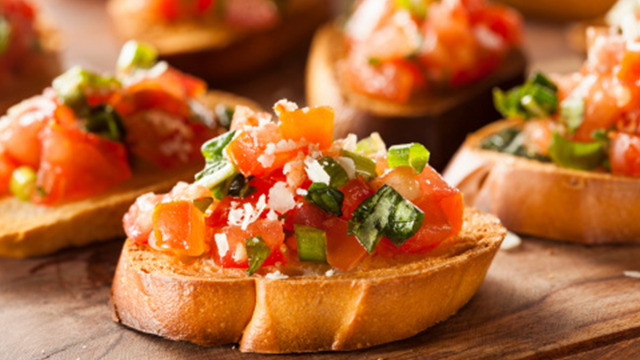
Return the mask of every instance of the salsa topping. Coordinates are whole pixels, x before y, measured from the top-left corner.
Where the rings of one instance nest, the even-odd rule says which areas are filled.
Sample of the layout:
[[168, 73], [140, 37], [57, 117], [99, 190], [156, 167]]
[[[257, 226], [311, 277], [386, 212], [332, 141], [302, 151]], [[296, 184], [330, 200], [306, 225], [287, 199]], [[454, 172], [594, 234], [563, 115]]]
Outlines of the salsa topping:
[[217, 134], [215, 115], [203, 107], [194, 105], [206, 89], [205, 83], [169, 67], [163, 62], [157, 62], [154, 49], [131, 41], [124, 46], [115, 75], [97, 74], [78, 67], [73, 68], [55, 79], [51, 88], [45, 89], [43, 93], [14, 106], [0, 120], [0, 194], [10, 192], [21, 200], [50, 205], [94, 196], [132, 176], [132, 158], [142, 159], [161, 167], [170, 167], [200, 159], [199, 149], [206, 139]]
[[262, 267], [277, 266], [290, 262], [311, 262], [329, 265], [342, 271], [350, 271], [369, 256], [395, 257], [404, 254], [424, 254], [461, 231], [463, 210], [462, 193], [450, 186], [427, 163], [429, 153], [421, 144], [394, 145], [389, 152], [377, 133], [359, 142], [353, 134], [344, 139], [333, 140], [333, 111], [327, 107], [297, 109], [295, 104], [282, 100], [273, 107], [279, 119], [273, 121], [268, 113], [257, 113], [245, 107], [237, 106], [228, 132], [208, 141], [201, 148], [207, 163], [205, 169], [197, 175], [194, 184], [179, 183], [170, 193], [163, 195], [147, 194], [140, 197], [122, 220], [129, 239], [158, 250], [184, 256], [211, 256], [220, 267], [247, 269], [247, 274], [252, 275]]
[[485, 77], [500, 65], [502, 60], [511, 49], [519, 45], [521, 34], [520, 16], [514, 11], [504, 6], [490, 4], [483, 0], [462, 0], [444, 1], [422, 0], [359, 0], [346, 24], [345, 32], [349, 52], [343, 64], [343, 74], [348, 84], [356, 91], [375, 97], [399, 103], [407, 102], [414, 93], [467, 85]]
[[494, 90], [495, 105], [505, 118], [525, 120], [519, 128], [507, 129], [484, 140], [482, 144], [483, 148], [550, 161], [562, 167], [594, 171], [609, 171], [616, 175], [640, 176], [640, 89], [638, 85], [640, 64], [640, 41], [635, 37], [623, 32], [594, 33], [587, 59], [579, 72], [548, 77], [535, 73], [524, 85], [505, 92]]

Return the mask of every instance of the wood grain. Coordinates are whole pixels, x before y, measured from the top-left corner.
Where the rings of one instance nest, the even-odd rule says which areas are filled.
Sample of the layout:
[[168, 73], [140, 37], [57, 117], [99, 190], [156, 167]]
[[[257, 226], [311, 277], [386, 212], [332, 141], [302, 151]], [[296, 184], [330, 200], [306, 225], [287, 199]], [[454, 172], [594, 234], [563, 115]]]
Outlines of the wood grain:
[[[639, 270], [640, 246], [587, 247], [526, 238], [524, 244], [515, 250], [498, 254], [483, 286], [471, 302], [452, 318], [412, 338], [367, 350], [345, 353], [326, 353], [304, 356], [310, 359], [350, 358], [355, 360], [400, 359], [466, 359], [489, 358], [512, 359], [559, 359], [569, 356], [576, 359], [617, 358], [624, 358], [638, 353], [637, 346], [640, 342], [640, 280], [624, 277], [623, 270]], [[121, 243], [117, 240], [87, 248], [65, 251], [51, 257], [29, 260], [0, 260], [0, 340], [0, 359], [169, 359], [267, 359], [265, 355], [243, 354], [231, 346], [208, 348], [142, 334], [113, 323], [108, 302], [110, 285]], [[300, 358], [295, 355], [268, 356], [272, 360]]]

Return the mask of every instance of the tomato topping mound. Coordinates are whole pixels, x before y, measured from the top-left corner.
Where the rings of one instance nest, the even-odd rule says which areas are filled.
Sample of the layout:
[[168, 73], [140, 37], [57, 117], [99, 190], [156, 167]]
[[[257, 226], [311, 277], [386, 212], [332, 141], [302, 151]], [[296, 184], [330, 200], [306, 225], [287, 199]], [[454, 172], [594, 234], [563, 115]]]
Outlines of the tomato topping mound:
[[274, 267], [283, 271], [300, 262], [320, 263], [320, 270], [349, 272], [376, 256], [399, 258], [408, 254], [425, 254], [448, 239], [452, 239], [462, 230], [464, 205], [460, 191], [450, 186], [427, 164], [429, 153], [421, 144], [396, 145], [388, 149], [377, 134], [358, 143], [354, 135], [333, 141], [333, 111], [326, 107], [298, 109], [294, 103], [280, 101], [273, 107], [279, 119], [273, 121], [268, 113], [257, 113], [240, 106], [235, 111], [230, 132], [209, 140], [201, 149], [208, 163], [193, 185], [179, 184], [167, 195], [147, 194], [139, 198], [123, 219], [127, 235], [137, 243], [147, 243], [155, 249], [190, 256], [211, 256], [220, 267], [246, 269], [249, 276], [265, 267]]

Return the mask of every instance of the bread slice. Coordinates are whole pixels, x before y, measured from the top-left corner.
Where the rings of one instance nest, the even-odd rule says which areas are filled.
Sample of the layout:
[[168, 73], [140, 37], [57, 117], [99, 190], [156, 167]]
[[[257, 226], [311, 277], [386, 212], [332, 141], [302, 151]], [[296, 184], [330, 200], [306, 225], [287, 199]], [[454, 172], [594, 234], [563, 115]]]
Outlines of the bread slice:
[[354, 350], [410, 337], [451, 316], [470, 300], [482, 283], [492, 260], [507, 232], [495, 217], [466, 209], [464, 228], [459, 236], [448, 240], [427, 256], [408, 256], [404, 259], [367, 258], [355, 271], [325, 275], [328, 266], [305, 263], [292, 268], [285, 266], [278, 270], [290, 276], [284, 279], [265, 274], [274, 269], [265, 268], [250, 278], [242, 269], [220, 269], [208, 254], [187, 263], [127, 239], [116, 270], [111, 295], [114, 308], [114, 320], [137, 330], [175, 340], [184, 340], [207, 346], [239, 342], [241, 352], [275, 353], [308, 352], [331, 350]]
[[315, 29], [330, 16], [330, 3], [324, 0], [288, 0], [282, 19], [275, 27], [261, 31], [243, 31], [215, 21], [160, 23], [150, 15], [141, 12], [131, 0], [109, 0], [108, 11], [114, 27], [121, 36], [127, 39], [135, 39], [153, 44], [158, 50], [161, 56], [167, 60], [174, 66], [208, 80], [229, 80], [244, 76], [253, 71], [270, 64], [292, 49], [310, 39]]
[[[164, 192], [169, 190], [179, 181], [192, 181], [194, 174], [203, 168], [204, 163], [198, 162], [167, 170], [148, 166], [134, 170], [134, 174], [131, 178], [102, 194], [82, 200], [70, 202], [55, 206], [43, 206], [21, 201], [10, 195], [0, 199], [0, 256], [19, 258], [46, 255], [68, 246], [80, 246], [93, 242], [101, 241], [125, 235], [122, 225], [122, 217], [138, 196], [148, 192]], [[200, 100], [206, 107], [214, 109], [217, 104], [234, 106], [239, 104], [259, 109], [258, 105], [249, 100], [223, 92], [211, 91]]]
[[380, 132], [385, 141], [392, 144], [416, 141], [424, 143], [433, 155], [429, 163], [437, 169], [442, 169], [469, 132], [475, 131], [483, 125], [498, 118], [499, 114], [491, 106], [491, 90], [494, 86], [509, 88], [523, 82], [526, 62], [522, 53], [518, 51], [511, 52], [501, 66], [489, 76], [469, 86], [444, 93], [415, 94], [406, 104], [399, 104], [371, 97], [352, 90], [339, 76], [337, 64], [346, 55], [346, 46], [344, 38], [334, 24], [328, 24], [319, 29], [313, 41], [307, 65], [306, 82], [307, 101], [309, 105], [328, 105], [335, 109], [336, 138], [343, 137], [352, 132], [360, 136], [366, 136], [374, 131]]
[[640, 203], [635, 197], [640, 193], [640, 179], [597, 172], [575, 170], [507, 154], [481, 149], [480, 142], [488, 136], [508, 127], [520, 126], [521, 122], [511, 120], [493, 123], [468, 137], [445, 171], [444, 178], [463, 192], [466, 204], [497, 215], [509, 230], [559, 240], [590, 244], [627, 243], [640, 241], [640, 221], [636, 218], [640, 211]]

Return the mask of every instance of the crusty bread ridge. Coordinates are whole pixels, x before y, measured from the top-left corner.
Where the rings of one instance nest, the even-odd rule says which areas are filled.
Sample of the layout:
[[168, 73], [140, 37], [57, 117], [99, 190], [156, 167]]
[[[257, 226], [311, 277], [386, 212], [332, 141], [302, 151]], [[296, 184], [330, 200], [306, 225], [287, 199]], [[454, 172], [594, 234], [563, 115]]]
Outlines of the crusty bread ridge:
[[469, 136], [444, 172], [445, 179], [463, 192], [466, 204], [497, 215], [505, 226], [512, 231], [559, 240], [590, 244], [627, 243], [640, 241], [640, 221], [636, 218], [640, 211], [640, 203], [636, 198], [640, 191], [640, 179], [603, 173], [575, 170], [559, 167], [551, 163], [546, 163], [502, 153], [480, 149], [479, 145], [482, 139], [503, 129], [521, 124], [517, 121], [498, 121]]
[[267, 279], [261, 269], [260, 276], [247, 277], [242, 269], [219, 269], [208, 254], [186, 264], [171, 256], [127, 240], [117, 267], [112, 290], [114, 320], [137, 330], [175, 340], [184, 340], [208, 346], [239, 342], [241, 352], [277, 353], [354, 350], [410, 337], [456, 313], [478, 290], [506, 232], [495, 217], [467, 208], [463, 232], [458, 237], [450, 239], [439, 254], [418, 260], [327, 276], [322, 272], [284, 279]]
[[[164, 192], [169, 190], [179, 181], [192, 181], [195, 173], [202, 169], [203, 163], [199, 162], [168, 170], [154, 167], [143, 171], [134, 171], [134, 176], [104, 193], [94, 197], [50, 207], [23, 202], [12, 196], [0, 197], [0, 256], [19, 258], [46, 255], [68, 246], [81, 246], [89, 243], [106, 240], [125, 235], [122, 226], [122, 217], [138, 196], [148, 192]], [[233, 106], [239, 104], [259, 109], [259, 106], [249, 100], [225, 92], [210, 91], [201, 100], [206, 107], [213, 108], [218, 104]]]
[[208, 80], [229, 80], [244, 76], [253, 71], [272, 63], [284, 54], [312, 37], [313, 31], [330, 16], [330, 3], [324, 0], [289, 0], [282, 21], [272, 28], [261, 31], [242, 31], [214, 21], [190, 22], [180, 22], [169, 24], [159, 23], [151, 17], [132, 7], [133, 2], [126, 0], [109, 0], [108, 11], [117, 32], [124, 38], [145, 41], [154, 45], [162, 57], [169, 61], [172, 65]]
[[464, 140], [467, 133], [476, 130], [499, 116], [491, 106], [491, 88], [495, 86], [509, 88], [523, 82], [526, 61], [521, 51], [512, 51], [504, 60], [499, 69], [480, 81], [461, 88], [445, 92], [418, 93], [413, 95], [406, 104], [400, 104], [372, 97], [352, 90], [339, 74], [338, 63], [345, 57], [347, 48], [342, 33], [332, 24], [327, 24], [317, 31], [312, 44], [306, 71], [306, 84], [307, 104], [312, 105], [329, 105], [335, 110], [336, 137], [343, 137], [352, 131], [361, 137], [378, 130], [390, 144], [417, 141], [424, 143], [431, 151], [434, 156], [429, 162], [437, 169], [443, 168], [447, 161]]

